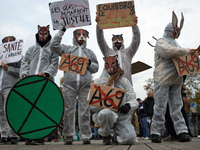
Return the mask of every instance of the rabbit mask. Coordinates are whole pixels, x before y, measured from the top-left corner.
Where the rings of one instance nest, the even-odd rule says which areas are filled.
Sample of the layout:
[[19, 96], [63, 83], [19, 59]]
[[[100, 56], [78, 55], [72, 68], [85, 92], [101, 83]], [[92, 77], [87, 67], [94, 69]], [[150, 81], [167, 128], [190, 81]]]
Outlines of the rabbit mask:
[[180, 34], [181, 30], [183, 26], [184, 20], [183, 13], [181, 13], [181, 18], [182, 16], [180, 24], [180, 29], [178, 26], [178, 20], [176, 15], [173, 10], [172, 15], [172, 24], [174, 29], [173, 34], [174, 39], [178, 38]]

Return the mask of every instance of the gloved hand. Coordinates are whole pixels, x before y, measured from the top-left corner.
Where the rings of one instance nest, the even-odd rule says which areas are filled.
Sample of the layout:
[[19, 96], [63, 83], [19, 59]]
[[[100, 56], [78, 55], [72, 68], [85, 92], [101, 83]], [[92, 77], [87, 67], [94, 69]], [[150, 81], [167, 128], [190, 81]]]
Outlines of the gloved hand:
[[62, 31], [65, 32], [66, 30], [65, 26], [63, 26]]
[[125, 103], [127, 104], [121, 106], [118, 110], [118, 112], [125, 114], [127, 114], [130, 110], [131, 108], [129, 103]]

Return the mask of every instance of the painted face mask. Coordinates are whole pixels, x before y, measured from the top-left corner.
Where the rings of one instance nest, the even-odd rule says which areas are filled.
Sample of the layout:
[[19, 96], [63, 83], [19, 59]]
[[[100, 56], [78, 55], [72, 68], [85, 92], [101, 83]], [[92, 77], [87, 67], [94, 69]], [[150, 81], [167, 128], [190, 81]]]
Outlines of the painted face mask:
[[117, 56], [107, 56], [109, 57], [104, 57], [106, 71], [110, 74], [112, 74], [116, 72], [117, 60]]
[[123, 42], [123, 34], [119, 35], [113, 35], [112, 40], [113, 45], [119, 49], [121, 46]]
[[5, 37], [2, 41], [2, 43], [7, 43], [8, 42], [15, 41], [15, 37], [11, 36], [9, 36]]
[[81, 44], [88, 39], [86, 38], [89, 38], [89, 32], [86, 30], [82, 29], [78, 29], [74, 31], [74, 37], [75, 37], [77, 42], [80, 44]]
[[45, 27], [42, 27], [38, 25], [38, 30], [39, 40], [42, 41], [46, 41], [49, 35], [49, 25]]
[[180, 34], [181, 30], [183, 26], [184, 20], [183, 13], [181, 13], [182, 19], [181, 17], [180, 28], [178, 26], [178, 20], [176, 15], [173, 10], [172, 15], [172, 23], [174, 30], [173, 35], [174, 39], [178, 38]]

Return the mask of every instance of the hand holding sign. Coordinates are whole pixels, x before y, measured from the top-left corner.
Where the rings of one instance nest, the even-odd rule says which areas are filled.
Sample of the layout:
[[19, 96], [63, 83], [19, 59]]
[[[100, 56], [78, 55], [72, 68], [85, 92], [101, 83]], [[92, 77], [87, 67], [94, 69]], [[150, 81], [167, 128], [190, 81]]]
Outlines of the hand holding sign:
[[9, 68], [9, 67], [6, 63], [2, 61], [1, 64], [2, 68], [7, 71]]
[[190, 49], [190, 54], [193, 55], [198, 56], [200, 52], [200, 46], [196, 49]]

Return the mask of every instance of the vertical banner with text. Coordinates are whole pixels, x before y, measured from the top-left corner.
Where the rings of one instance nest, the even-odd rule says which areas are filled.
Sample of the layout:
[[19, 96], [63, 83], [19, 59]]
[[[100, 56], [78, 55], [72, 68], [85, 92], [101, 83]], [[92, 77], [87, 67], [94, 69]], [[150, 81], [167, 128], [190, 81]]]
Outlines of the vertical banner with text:
[[0, 62], [4, 61], [4, 62], [8, 64], [11, 63], [17, 62], [20, 61], [20, 60], [22, 57], [23, 44], [23, 40], [17, 40], [15, 41], [9, 42], [1, 44], [0, 45]]
[[116, 28], [120, 27], [135, 26], [136, 24], [134, 20], [135, 18], [135, 10], [134, 1], [125, 1], [123, 2], [109, 3], [105, 4], [101, 4], [97, 5], [97, 15], [99, 16], [100, 20], [98, 23], [99, 28], [102, 29]]
[[66, 29], [67, 28], [79, 27], [82, 26], [91, 25], [91, 20], [90, 13], [89, 4], [88, 0], [64, 0], [66, 1], [61, 1], [49, 3], [49, 7], [52, 21], [53, 27], [56, 30], [62, 29], [65, 24]]

